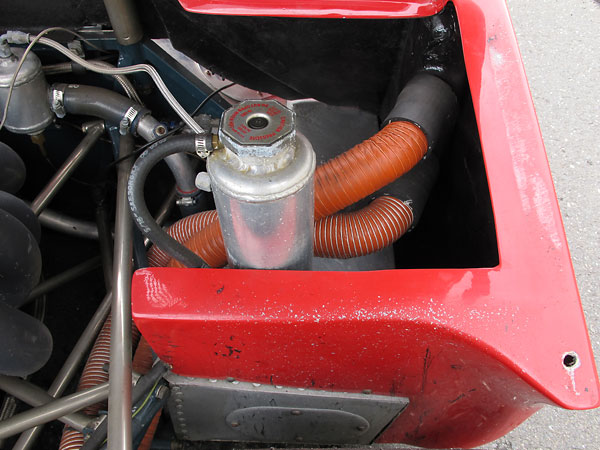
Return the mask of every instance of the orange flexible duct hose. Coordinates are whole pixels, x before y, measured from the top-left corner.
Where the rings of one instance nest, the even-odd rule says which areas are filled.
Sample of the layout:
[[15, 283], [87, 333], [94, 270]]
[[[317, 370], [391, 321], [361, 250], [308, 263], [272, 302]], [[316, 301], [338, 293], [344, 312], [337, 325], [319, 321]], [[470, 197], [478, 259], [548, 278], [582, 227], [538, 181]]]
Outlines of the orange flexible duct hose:
[[384, 187], [409, 171], [423, 158], [427, 151], [428, 145], [426, 136], [420, 128], [411, 122], [400, 121], [390, 123], [375, 135], [322, 165], [315, 171], [315, 220], [331, 215], [358, 201]]
[[[391, 244], [401, 237], [411, 227], [414, 218], [412, 208], [402, 201], [390, 196], [383, 196], [376, 199], [367, 206], [355, 212], [337, 214], [323, 218], [315, 222], [314, 237], [314, 256], [336, 258], [349, 258], [366, 255], [380, 250]], [[226, 258], [224, 254], [218, 259], [208, 259], [205, 251], [202, 256], [211, 266], [218, 267], [226, 264]], [[216, 217], [210, 217], [214, 221], [207, 224], [215, 229], [219, 229]], [[202, 227], [190, 231], [198, 236]], [[200, 223], [199, 220], [192, 223]]]
[[[89, 357], [84, 367], [82, 375], [78, 385], [77, 391], [89, 388], [108, 381], [108, 373], [105, 369], [110, 360], [111, 315], [109, 315], [106, 320], [93, 346]], [[79, 450], [85, 441], [82, 433], [65, 425], [58, 450]], [[107, 402], [100, 402], [83, 409], [84, 413], [91, 416], [97, 416], [100, 410], [107, 409]], [[139, 340], [140, 334], [134, 324], [132, 324], [132, 346], [135, 347]]]
[[[425, 156], [428, 146], [427, 139], [421, 128], [410, 122], [401, 121], [390, 123], [375, 135], [317, 168], [315, 175], [315, 221], [331, 215], [365, 197], [392, 182], [413, 168]], [[226, 253], [218, 219], [193, 234], [187, 241], [183, 241], [185, 246], [197, 254], [212, 267], [222, 267], [226, 262]], [[375, 238], [358, 233], [355, 238], [362, 236], [362, 242], [347, 248], [346, 257], [359, 256], [349, 249], [368, 249], [370, 244], [365, 243]], [[359, 224], [354, 220], [365, 219], [365, 214], [345, 215], [344, 223], [358, 230]], [[392, 218], [384, 215], [377, 219], [377, 223], [385, 225], [389, 231], [394, 227]], [[172, 260], [169, 265], [175, 267], [184, 267], [179, 262]], [[331, 220], [329, 227], [343, 223], [339, 220]], [[333, 238], [335, 229], [327, 228], [327, 232]], [[331, 238], [324, 236], [324, 243]], [[379, 242], [388, 242], [384, 239]]]
[[410, 227], [413, 221], [413, 213], [411, 207], [394, 197], [383, 196], [376, 199], [367, 206], [356, 212], [335, 214], [321, 219], [315, 222], [314, 239], [314, 250], [315, 256], [332, 258], [348, 258], [366, 255], [382, 249], [399, 239]]

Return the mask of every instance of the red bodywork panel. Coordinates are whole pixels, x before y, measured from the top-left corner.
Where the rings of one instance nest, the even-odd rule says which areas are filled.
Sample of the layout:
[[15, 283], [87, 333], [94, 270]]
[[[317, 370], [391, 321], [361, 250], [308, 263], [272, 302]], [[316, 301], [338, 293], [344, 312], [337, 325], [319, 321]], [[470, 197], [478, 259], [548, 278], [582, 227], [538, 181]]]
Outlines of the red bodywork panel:
[[[410, 397], [410, 405], [380, 437], [379, 442], [401, 442], [430, 447], [466, 447], [479, 445], [504, 435], [547, 402], [575, 410], [600, 406], [598, 379], [547, 160], [510, 19], [503, 1], [456, 0], [467, 72], [480, 134], [496, 225], [500, 264], [493, 268], [426, 270], [397, 270], [361, 273], [178, 269], [160, 268], [137, 271], [133, 281], [133, 314], [138, 327], [160, 357], [173, 365], [173, 372], [184, 375], [211, 378], [233, 377], [245, 381], [353, 392], [369, 389], [375, 393]], [[574, 369], [563, 367], [563, 355], [575, 351], [581, 363]], [[414, 8], [430, 5], [434, 13], [443, 2], [414, 2]], [[186, 8], [209, 13], [199, 2], [187, 1]], [[357, 9], [382, 2], [343, 3]], [[276, 15], [296, 15], [287, 10]], [[245, 14], [258, 13], [248, 7]]]
[[180, 4], [189, 12], [209, 14], [221, 14], [247, 16], [311, 17], [332, 18], [378, 18], [421, 17], [435, 14], [443, 9], [448, 0], [414, 0], [410, 1], [396, 0], [302, 0], [287, 2], [280, 0], [267, 0], [258, 2], [253, 0], [179, 0]]

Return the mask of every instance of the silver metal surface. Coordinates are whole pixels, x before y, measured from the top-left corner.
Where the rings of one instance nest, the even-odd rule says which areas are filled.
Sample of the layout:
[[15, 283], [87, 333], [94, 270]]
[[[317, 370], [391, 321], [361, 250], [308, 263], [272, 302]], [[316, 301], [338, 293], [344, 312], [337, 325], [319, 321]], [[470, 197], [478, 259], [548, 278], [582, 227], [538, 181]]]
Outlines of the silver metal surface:
[[251, 156], [270, 157], [281, 153], [285, 150], [295, 146], [295, 136], [294, 113], [275, 100], [246, 100], [227, 110], [223, 114], [219, 130], [219, 138], [225, 147], [240, 156]]
[[168, 401], [168, 407], [177, 437], [189, 440], [218, 440], [275, 443], [353, 444], [369, 444], [408, 404], [407, 398], [377, 395], [321, 391], [221, 380], [210, 380], [177, 376], [171, 373], [165, 377], [171, 386], [172, 394]]
[[[63, 393], [78, 371], [80, 365], [101, 329], [107, 317], [110, 310], [112, 299], [112, 293], [108, 293], [104, 298], [96, 311], [76, 343], [53, 382], [48, 390], [48, 394], [54, 397], [58, 397]], [[13, 450], [24, 450], [33, 448], [43, 428], [41, 425], [23, 432], [13, 447]]]
[[97, 121], [92, 124], [85, 126], [86, 135], [48, 183], [45, 188], [41, 191], [31, 204], [32, 211], [38, 216], [54, 197], [83, 160], [103, 133], [104, 131], [104, 125], [102, 121]]
[[136, 12], [133, 0], [104, 0], [104, 4], [106, 9], [117, 40], [122, 45], [130, 45], [138, 43], [143, 38], [143, 31]]
[[[47, 393], [42, 389], [29, 382], [17, 377], [11, 377], [0, 375], [0, 389], [6, 392], [31, 406], [36, 407], [55, 401], [55, 398]], [[59, 418], [60, 421], [79, 431], [83, 430], [91, 420], [91, 418], [81, 413], [74, 412]]]
[[[16, 77], [5, 124], [6, 129], [16, 133], [33, 134], [41, 132], [53, 121], [54, 117], [48, 101], [48, 86], [43, 73], [40, 59], [31, 51], [26, 57], [24, 62]], [[20, 59], [24, 52], [23, 48], [11, 48], [13, 55], [5, 58], [0, 58], [0, 105], [4, 106], [8, 96], [9, 86], [16, 70]]]
[[57, 419], [93, 404], [105, 400], [108, 396], [108, 383], [103, 383], [92, 388], [80, 391], [71, 395], [58, 399], [39, 407], [28, 410], [0, 423], [0, 439], [12, 436], [28, 429]]
[[[131, 305], [131, 291], [133, 226], [127, 196], [127, 183], [133, 162], [133, 158], [127, 158], [118, 165], [117, 192], [117, 203], [116, 208], [113, 273], [113, 291], [109, 371], [110, 387], [108, 423], [108, 450], [131, 449], [132, 444], [131, 425], [131, 388], [132, 366]], [[129, 155], [134, 151], [133, 137], [129, 134], [120, 138], [119, 159]]]
[[146, 141], [151, 141], [165, 134], [166, 130], [164, 126], [150, 114], [147, 114], [139, 119], [135, 132]]
[[[314, 193], [313, 177], [316, 163], [315, 155], [309, 142], [302, 136], [298, 134], [296, 138], [297, 145], [291, 160], [285, 167], [268, 173], [254, 174], [248, 172], [239, 163], [240, 157], [225, 149], [216, 151], [207, 159], [207, 167], [230, 265], [239, 268], [274, 269], [292, 269], [305, 270], [310, 268], [313, 253]], [[251, 157], [256, 165], [259, 158]]]
[[98, 239], [98, 230], [96, 224], [71, 217], [59, 212], [48, 209], [44, 209], [38, 217], [42, 226], [57, 231], [87, 239]]

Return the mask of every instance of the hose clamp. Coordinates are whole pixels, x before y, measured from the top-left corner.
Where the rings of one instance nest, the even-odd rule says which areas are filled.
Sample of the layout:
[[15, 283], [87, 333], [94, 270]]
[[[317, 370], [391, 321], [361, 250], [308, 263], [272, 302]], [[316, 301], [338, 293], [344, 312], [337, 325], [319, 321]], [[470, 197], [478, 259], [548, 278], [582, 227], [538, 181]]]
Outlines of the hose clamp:
[[57, 117], [62, 118], [66, 116], [66, 113], [64, 105], [64, 90], [53, 88], [52, 91], [51, 106], [51, 110], [55, 113]]
[[196, 134], [194, 143], [195, 145], [195, 151], [197, 155], [201, 158], [205, 159], [209, 157], [212, 153], [214, 149], [212, 142], [212, 135], [209, 133], [205, 134]]
[[138, 110], [131, 106], [125, 113], [120, 123], [119, 128], [119, 133], [122, 135], [126, 135], [130, 130], [133, 123], [139, 112]]

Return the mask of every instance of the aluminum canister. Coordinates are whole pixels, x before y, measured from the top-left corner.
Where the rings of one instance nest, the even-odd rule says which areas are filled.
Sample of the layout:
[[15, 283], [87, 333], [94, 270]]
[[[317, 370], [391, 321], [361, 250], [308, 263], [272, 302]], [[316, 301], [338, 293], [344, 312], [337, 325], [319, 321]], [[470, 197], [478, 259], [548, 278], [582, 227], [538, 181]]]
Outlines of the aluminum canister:
[[224, 112], [219, 131], [219, 138], [224, 147], [216, 151], [208, 158], [207, 167], [230, 265], [237, 268], [310, 270], [313, 251], [314, 205], [314, 187], [313, 178], [316, 162], [315, 154], [308, 140], [295, 130], [294, 113], [276, 101], [252, 100], [243, 102]]
[[[43, 73], [40, 59], [31, 51], [26, 57], [24, 62], [16, 78], [4, 127], [15, 133], [26, 134], [37, 134], [44, 130], [54, 119], [54, 115], [51, 110], [48, 98], [48, 86]], [[11, 48], [12, 55], [0, 58], [0, 108], [4, 109], [8, 95], [10, 84], [24, 50], [20, 48]]]

